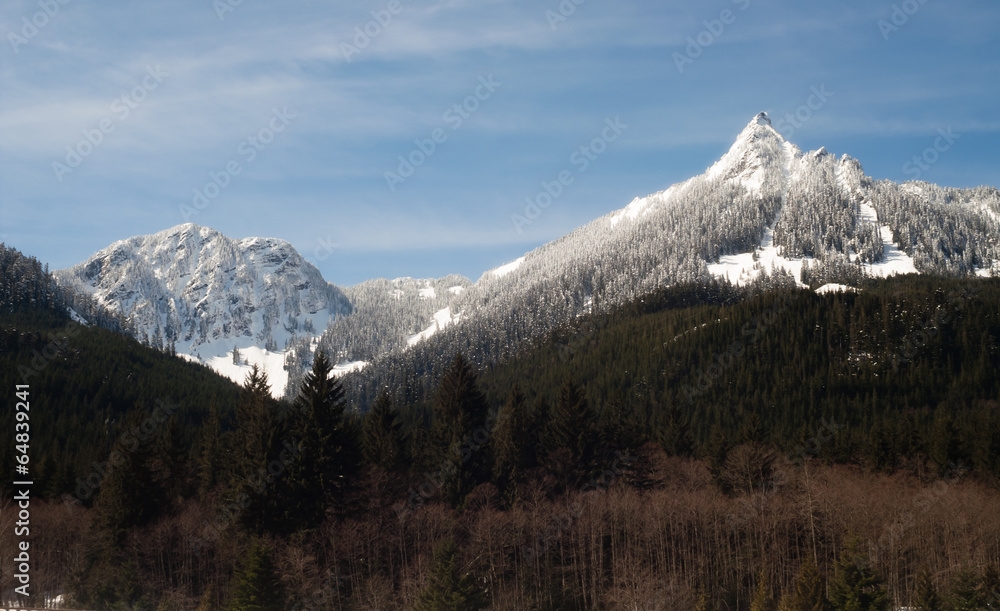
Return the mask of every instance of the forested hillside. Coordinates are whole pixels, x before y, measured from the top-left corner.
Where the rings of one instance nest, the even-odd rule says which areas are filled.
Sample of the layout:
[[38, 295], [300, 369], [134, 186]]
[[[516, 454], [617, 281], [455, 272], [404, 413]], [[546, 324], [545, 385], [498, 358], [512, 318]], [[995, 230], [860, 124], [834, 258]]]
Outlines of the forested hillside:
[[[4, 311], [1, 359], [8, 388], [30, 373], [35, 480], [34, 523], [39, 588], [65, 591], [83, 608], [243, 609], [256, 596], [270, 609], [776, 609], [883, 609], [938, 597], [954, 610], [996, 607], [1000, 553], [1000, 408], [1000, 282], [913, 277], [864, 282], [856, 291], [818, 293], [783, 282], [740, 288], [724, 283], [676, 286], [573, 320], [485, 369], [454, 355], [378, 379], [372, 408], [361, 416], [354, 381], [341, 388], [321, 351], [293, 403], [273, 400], [266, 376], [254, 371], [240, 390], [208, 371], [109, 332], [72, 323], [56, 306]], [[461, 346], [462, 333], [448, 329], [440, 336]], [[420, 386], [418, 371], [434, 381]], [[850, 606], [861, 595], [869, 606]]]

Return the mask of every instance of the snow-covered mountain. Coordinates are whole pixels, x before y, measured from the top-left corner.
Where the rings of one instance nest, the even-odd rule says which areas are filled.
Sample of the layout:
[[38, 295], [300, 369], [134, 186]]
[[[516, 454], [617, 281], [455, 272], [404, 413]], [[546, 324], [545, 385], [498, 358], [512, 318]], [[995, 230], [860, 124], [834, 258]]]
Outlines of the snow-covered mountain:
[[[701, 175], [643, 197], [509, 263], [484, 273], [474, 284], [465, 278], [373, 280], [342, 291], [328, 283], [284, 241], [256, 238], [234, 241], [206, 228], [187, 225], [114, 244], [77, 267], [58, 273], [61, 280], [83, 287], [111, 309], [127, 314], [140, 335], [155, 344], [174, 341], [178, 352], [198, 357], [223, 371], [235, 367], [224, 360], [234, 345], [260, 359], [287, 363], [293, 385], [318, 346], [334, 356], [344, 369], [365, 367], [371, 376], [391, 368], [425, 369], [459, 349], [481, 362], [505, 358], [520, 345], [591, 309], [621, 304], [665, 285], [723, 279], [740, 284], [850, 284], [863, 276], [918, 272], [953, 276], [1000, 275], [1000, 192], [995, 188], [951, 189], [925, 183], [877, 181], [865, 175], [859, 162], [847, 156], [837, 158], [823, 149], [806, 153], [780, 136], [764, 112], [752, 119], [726, 154]], [[228, 372], [235, 379], [242, 369]]]
[[59, 281], [87, 292], [106, 308], [126, 317], [139, 339], [157, 348], [173, 348], [177, 353], [209, 363], [230, 356], [234, 346], [248, 353], [257, 348], [259, 358], [272, 361], [269, 371], [273, 385], [283, 391], [280, 352], [293, 337], [322, 333], [333, 320], [351, 312], [350, 302], [341, 290], [324, 280], [320, 272], [285, 241], [268, 238], [231, 239], [211, 229], [187, 223], [153, 235], [139, 236], [116, 242], [75, 267], [55, 272]]

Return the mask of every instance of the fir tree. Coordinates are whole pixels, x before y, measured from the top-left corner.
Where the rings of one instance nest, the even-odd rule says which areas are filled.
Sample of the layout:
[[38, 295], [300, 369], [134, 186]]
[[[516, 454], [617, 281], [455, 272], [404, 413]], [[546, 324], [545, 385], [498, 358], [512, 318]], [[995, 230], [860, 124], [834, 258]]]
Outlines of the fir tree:
[[364, 457], [369, 464], [382, 468], [387, 471], [391, 471], [398, 467], [402, 459], [403, 445], [402, 435], [400, 431], [401, 427], [388, 392], [383, 390], [380, 394], [363, 420], [362, 438]]
[[474, 575], [468, 573], [461, 575], [458, 565], [458, 549], [453, 539], [449, 538], [439, 544], [434, 554], [434, 561], [429, 582], [419, 594], [413, 608], [414, 611], [477, 611], [489, 607], [484, 593], [476, 586]]
[[768, 576], [763, 568], [759, 571], [756, 589], [750, 607], [750, 611], [774, 611], [775, 607], [775, 603], [770, 588]]
[[882, 579], [870, 566], [870, 561], [866, 553], [861, 550], [862, 542], [857, 538], [852, 538], [847, 544], [836, 564], [835, 577], [830, 588], [830, 599], [834, 611], [887, 611], [890, 607], [890, 601]]
[[534, 448], [534, 439], [533, 430], [525, 406], [525, 399], [519, 388], [515, 386], [500, 413], [492, 440], [494, 461], [493, 466], [493, 480], [502, 493], [511, 498], [516, 497], [516, 488], [533, 462]]
[[433, 417], [430, 435], [430, 464], [440, 475], [442, 492], [447, 500], [457, 506], [476, 485], [488, 479], [488, 462], [483, 448], [479, 446], [480, 438], [489, 433], [485, 428], [487, 424], [487, 403], [478, 386], [478, 377], [466, 360], [459, 353], [441, 378], [433, 405]]
[[943, 606], [930, 574], [927, 570], [920, 572], [917, 578], [914, 602], [914, 607], [916, 611], [942, 611]]
[[323, 521], [327, 504], [347, 488], [356, 474], [359, 458], [354, 438], [345, 418], [344, 391], [339, 381], [332, 374], [332, 365], [323, 351], [317, 351], [311, 372], [306, 374], [295, 401], [291, 426], [293, 435], [298, 441], [299, 455], [290, 467], [288, 479], [291, 490], [289, 513], [300, 528], [313, 528]]
[[254, 543], [250, 547], [240, 568], [234, 578], [229, 597], [229, 603], [226, 607], [227, 611], [279, 611], [284, 608], [281, 585], [275, 570], [269, 549], [261, 543]]
[[292, 457], [282, 443], [283, 428], [278, 417], [278, 406], [272, 396], [266, 373], [254, 364], [245, 380], [236, 409], [236, 430], [233, 436], [233, 462], [230, 477], [230, 497], [245, 508], [239, 516], [244, 526], [254, 533], [280, 530], [281, 517], [286, 511], [285, 499], [279, 498], [279, 482]]
[[807, 556], [794, 582], [792, 592], [786, 597], [788, 601], [785, 607], [788, 611], [827, 611], [829, 607], [824, 591], [824, 584], [814, 561], [811, 556]]
[[593, 452], [597, 439], [597, 434], [594, 428], [594, 417], [587, 401], [579, 389], [571, 380], [567, 379], [560, 390], [558, 400], [551, 414], [547, 430], [549, 451], [565, 448], [569, 451], [573, 461], [587, 467], [587, 460]]
[[979, 578], [972, 570], [965, 569], [958, 571], [950, 588], [949, 605], [950, 611], [978, 611], [984, 608], [986, 602], [981, 591]]

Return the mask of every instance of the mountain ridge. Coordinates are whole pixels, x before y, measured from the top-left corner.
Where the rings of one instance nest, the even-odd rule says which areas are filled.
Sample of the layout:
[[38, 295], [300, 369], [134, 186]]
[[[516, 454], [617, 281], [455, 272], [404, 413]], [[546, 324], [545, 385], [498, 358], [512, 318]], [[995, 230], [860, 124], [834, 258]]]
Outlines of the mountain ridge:
[[[899, 273], [934, 273], [947, 276], [983, 276], [1000, 273], [1000, 193], [994, 188], [950, 189], [924, 183], [896, 183], [868, 178], [859, 162], [846, 154], [838, 159], [824, 148], [804, 153], [775, 130], [767, 113], [759, 113], [746, 125], [727, 152], [703, 173], [627, 204], [482, 275], [475, 283], [456, 275], [438, 279], [374, 279], [342, 290], [329, 282], [287, 242], [273, 238], [231, 239], [214, 230], [187, 223], [149, 236], [137, 236], [114, 243], [79, 265], [56, 273], [61, 281], [77, 285], [105, 304], [137, 321], [137, 334], [158, 337], [165, 334], [184, 352], [200, 358], [199, 349], [208, 345], [218, 359], [234, 346], [242, 348], [265, 345], [269, 353], [279, 353], [279, 341], [293, 354], [289, 384], [314, 350], [321, 347], [341, 363], [358, 365], [425, 344], [447, 328], [465, 336], [465, 350], [480, 350], [487, 360], [507, 356], [517, 344], [594, 308], [623, 303], [663, 286], [720, 280], [741, 284], [805, 286], [832, 283], [849, 285], [861, 278]], [[221, 275], [207, 268], [223, 264]]]

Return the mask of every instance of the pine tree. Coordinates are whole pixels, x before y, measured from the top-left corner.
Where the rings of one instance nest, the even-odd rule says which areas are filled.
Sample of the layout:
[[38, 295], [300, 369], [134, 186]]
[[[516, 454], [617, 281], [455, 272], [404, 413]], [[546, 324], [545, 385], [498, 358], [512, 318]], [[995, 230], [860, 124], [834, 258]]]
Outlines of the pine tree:
[[305, 377], [295, 400], [291, 425], [292, 433], [298, 444], [299, 455], [289, 468], [288, 480], [291, 491], [288, 509], [290, 516], [299, 528], [313, 528], [323, 522], [327, 505], [351, 484], [359, 465], [359, 451], [345, 417], [344, 391], [338, 379], [332, 376], [332, 365], [323, 351], [316, 351], [312, 369]]
[[887, 611], [890, 607], [890, 601], [882, 580], [870, 566], [870, 561], [866, 553], [861, 550], [862, 542], [857, 538], [852, 538], [847, 544], [836, 564], [834, 580], [830, 588], [830, 599], [834, 611]]
[[569, 451], [573, 461], [584, 467], [589, 467], [587, 460], [593, 454], [598, 436], [594, 428], [594, 416], [585, 398], [578, 387], [568, 378], [560, 389], [558, 400], [551, 414], [547, 430], [549, 451], [564, 448]]
[[383, 389], [369, 411], [364, 418], [362, 434], [363, 451], [366, 462], [381, 468], [387, 471], [391, 471], [398, 467], [403, 457], [403, 439], [400, 431], [401, 427], [388, 392]]
[[287, 448], [283, 446], [283, 436], [285, 432], [278, 417], [278, 406], [272, 396], [266, 373], [255, 364], [245, 379], [236, 408], [236, 430], [232, 438], [233, 461], [230, 475], [229, 496], [239, 505], [245, 507], [239, 517], [241, 523], [253, 533], [260, 534], [267, 531], [276, 532], [281, 529], [282, 517], [286, 511], [285, 499], [280, 498], [280, 484], [290, 458]]
[[220, 475], [223, 471], [222, 461], [223, 457], [221, 423], [217, 408], [213, 402], [209, 409], [209, 414], [202, 427], [198, 457], [199, 495], [203, 498], [214, 489], [219, 482]]
[[916, 589], [914, 601], [914, 607], [916, 611], [942, 611], [943, 606], [930, 574], [928, 571], [924, 570], [917, 577]]
[[755, 590], [754, 596], [751, 602], [750, 611], [774, 611], [775, 607], [775, 603], [770, 588], [768, 576], [762, 567], [758, 575], [757, 586]]
[[807, 556], [794, 582], [792, 591], [787, 597], [787, 604], [785, 608], [789, 611], [827, 611], [829, 607], [824, 591], [824, 584], [812, 556]]
[[459, 353], [441, 378], [433, 405], [433, 417], [430, 434], [429, 463], [439, 474], [443, 496], [454, 506], [458, 506], [477, 484], [487, 481], [489, 473], [484, 448], [479, 446], [477, 439], [487, 433], [487, 406], [485, 398], [478, 388], [478, 377], [466, 360]]
[[515, 497], [517, 486], [533, 463], [534, 447], [534, 435], [525, 405], [525, 399], [519, 388], [515, 386], [501, 412], [492, 438], [493, 448], [493, 480], [502, 493], [511, 499]]
[[661, 446], [668, 455], [675, 456], [691, 456], [693, 449], [689, 427], [678, 407], [672, 402], [665, 407], [661, 422], [658, 428], [658, 439]]
[[477, 587], [474, 576], [470, 574], [461, 575], [458, 566], [458, 549], [453, 539], [449, 537], [439, 544], [434, 554], [434, 561], [429, 582], [419, 594], [413, 607], [413, 611], [477, 611], [488, 607], [488, 603], [482, 591]]
[[219, 611], [219, 596], [218, 589], [213, 581], [206, 589], [202, 596], [196, 609], [196, 611]]
[[253, 543], [247, 552], [243, 563], [235, 576], [229, 597], [229, 603], [226, 607], [227, 611], [279, 611], [284, 608], [281, 585], [275, 570], [269, 549], [261, 543]]
[[986, 602], [980, 587], [980, 579], [972, 570], [964, 569], [958, 572], [955, 577], [950, 589], [949, 604], [950, 611], [978, 611], [984, 608]]

